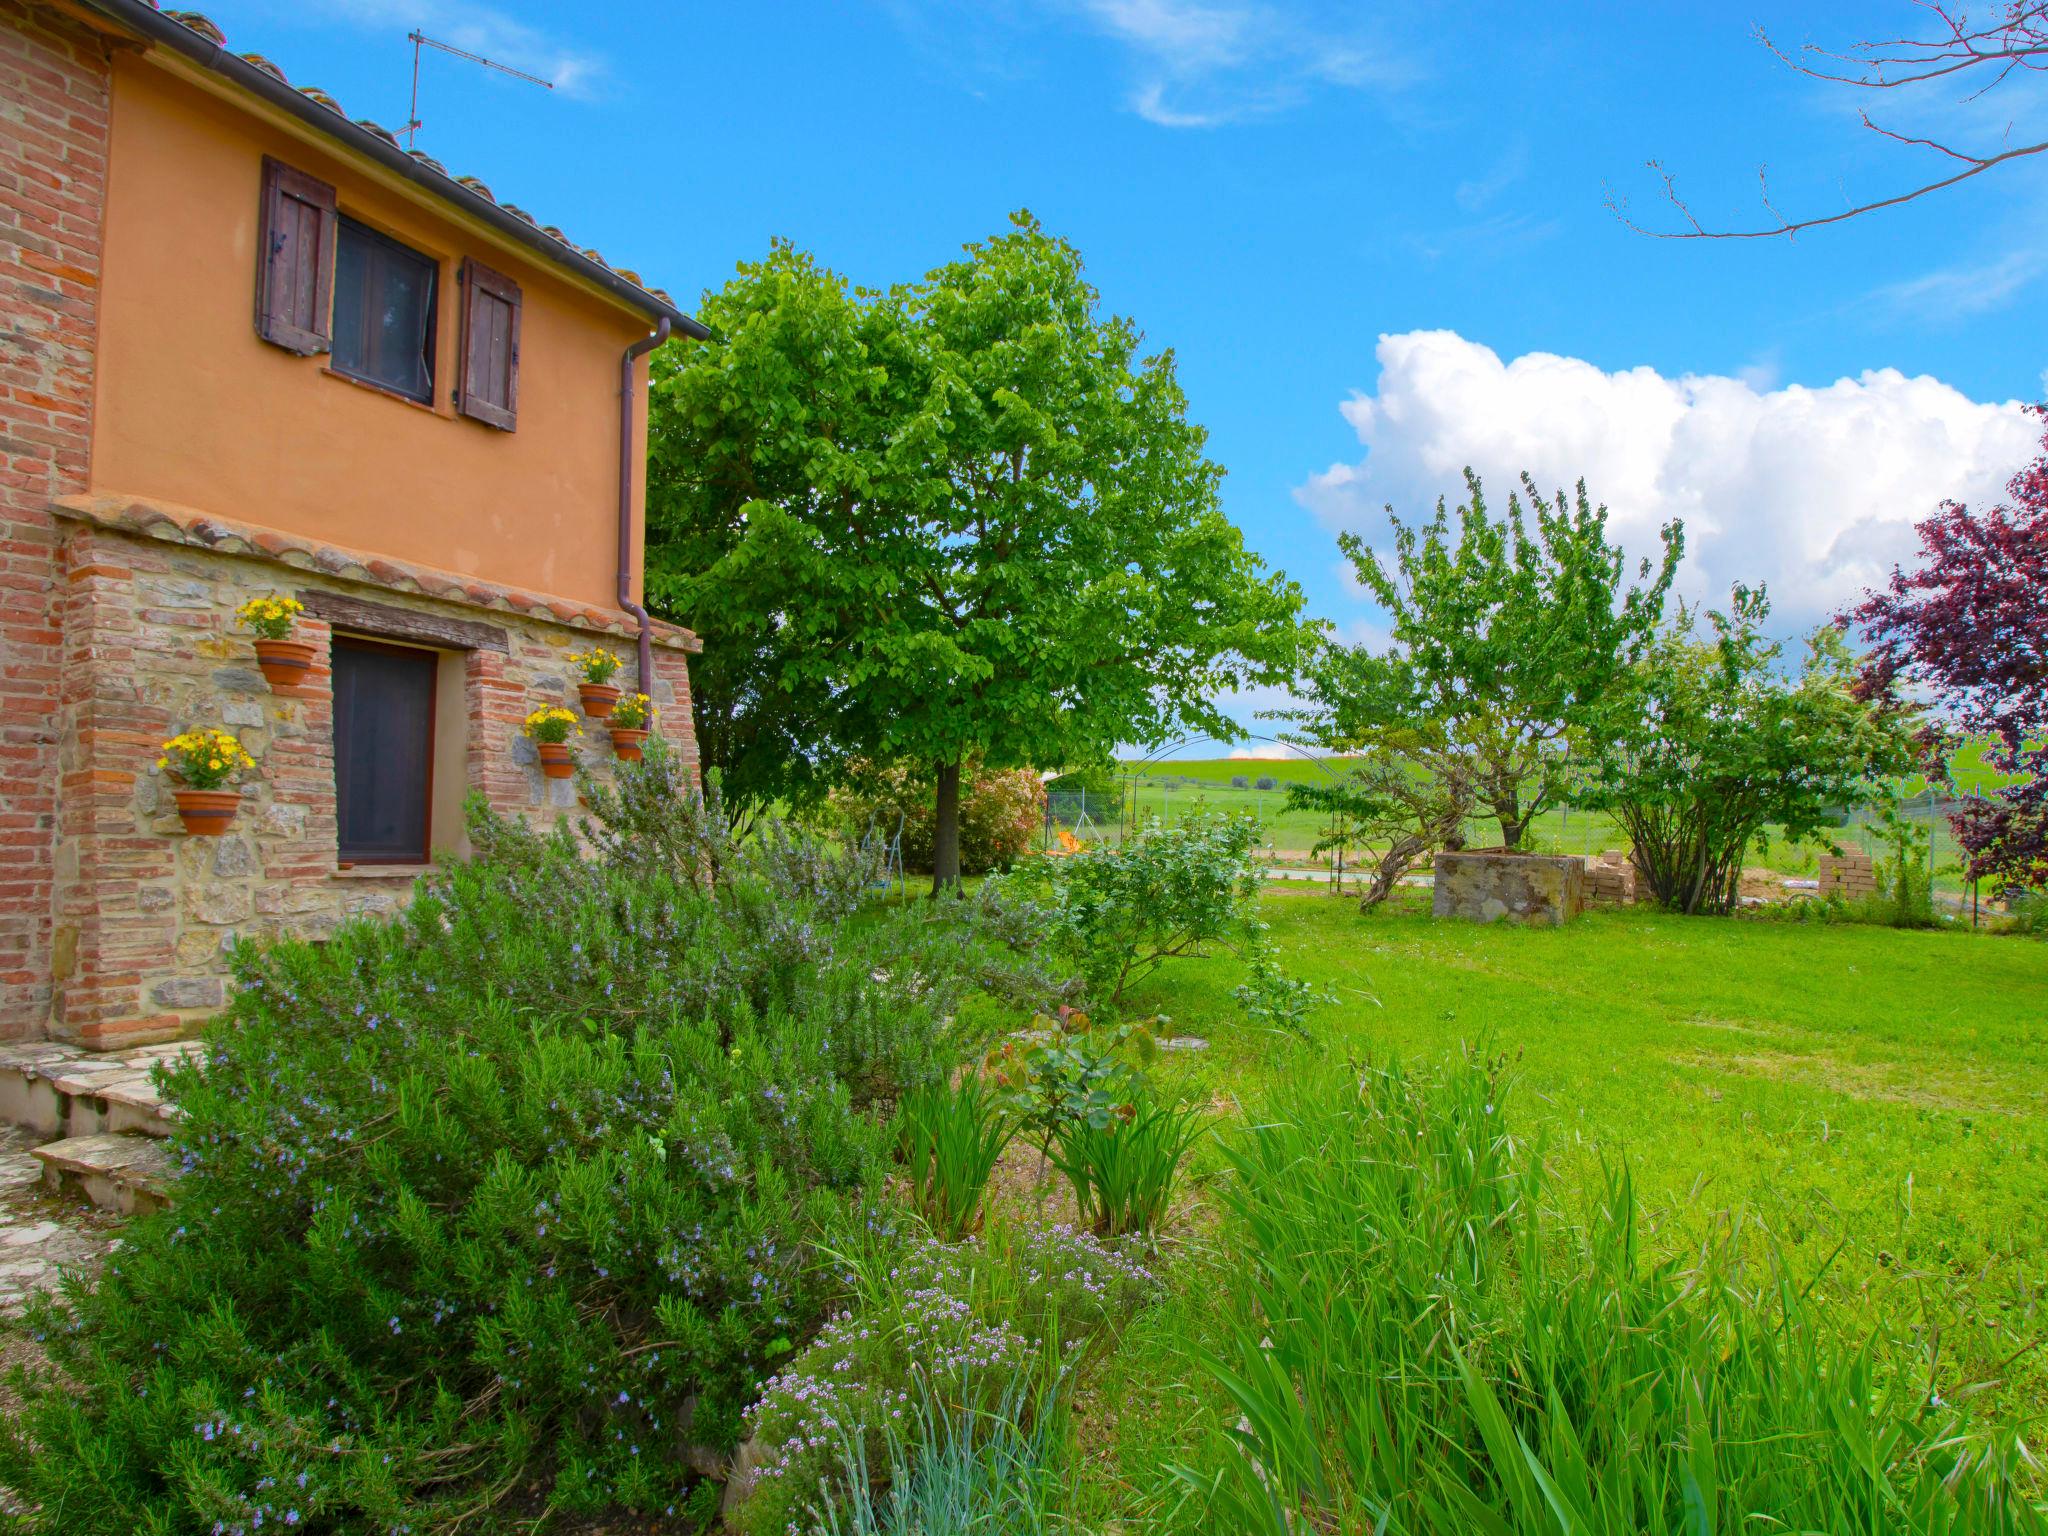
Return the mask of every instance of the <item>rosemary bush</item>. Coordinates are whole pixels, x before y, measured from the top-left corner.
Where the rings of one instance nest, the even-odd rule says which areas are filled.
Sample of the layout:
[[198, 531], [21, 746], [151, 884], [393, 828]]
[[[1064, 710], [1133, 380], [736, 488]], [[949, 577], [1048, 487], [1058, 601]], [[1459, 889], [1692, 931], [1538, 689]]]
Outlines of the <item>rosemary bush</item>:
[[659, 788], [670, 768], [657, 761], [600, 808], [598, 857], [473, 809], [474, 859], [433, 871], [402, 919], [346, 926], [330, 943], [241, 950], [236, 1000], [208, 1029], [204, 1065], [168, 1075], [183, 1171], [173, 1210], [133, 1222], [96, 1288], [77, 1286], [33, 1315], [58, 1376], [17, 1382], [24, 1404], [0, 1429], [0, 1481], [34, 1506], [21, 1529], [244, 1536], [259, 1530], [414, 1532], [495, 1529], [542, 1511], [679, 1511], [708, 1500], [696, 1479], [734, 1439], [762, 1380], [824, 1322], [830, 1285], [811, 1247], [853, 1231], [892, 1154], [885, 1104], [951, 1063], [948, 1017], [985, 967], [966, 905], [841, 917], [852, 875], [787, 842], [757, 867], [735, 853], [705, 806]]

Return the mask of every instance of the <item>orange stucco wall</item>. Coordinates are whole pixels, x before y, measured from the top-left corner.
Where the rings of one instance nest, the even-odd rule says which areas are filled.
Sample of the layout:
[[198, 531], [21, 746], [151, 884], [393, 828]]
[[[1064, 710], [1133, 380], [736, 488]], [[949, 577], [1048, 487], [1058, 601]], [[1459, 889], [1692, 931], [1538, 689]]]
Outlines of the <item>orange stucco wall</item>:
[[[651, 330], [651, 321], [577, 288], [573, 281], [380, 183], [373, 174], [132, 54], [115, 62], [91, 478], [93, 490], [156, 498], [323, 540], [609, 607], [615, 598], [619, 359], [626, 345]], [[326, 372], [324, 357], [298, 357], [260, 341], [252, 325], [262, 157], [267, 153], [336, 186], [341, 210], [442, 262], [434, 408], [390, 397]], [[517, 431], [506, 434], [454, 414], [450, 404], [458, 342], [457, 271], [470, 254], [516, 279], [524, 295]]]

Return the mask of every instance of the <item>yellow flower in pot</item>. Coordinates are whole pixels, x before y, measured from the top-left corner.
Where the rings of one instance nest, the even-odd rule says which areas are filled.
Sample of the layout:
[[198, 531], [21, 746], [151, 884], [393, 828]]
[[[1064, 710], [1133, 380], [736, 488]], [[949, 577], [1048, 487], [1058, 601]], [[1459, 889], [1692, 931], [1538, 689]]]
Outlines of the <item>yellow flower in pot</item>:
[[623, 691], [611, 681], [622, 664], [621, 657], [604, 647], [595, 647], [588, 652], [572, 653], [568, 659], [580, 672], [579, 692], [584, 713], [592, 719], [606, 719], [612, 712]]
[[290, 639], [295, 617], [304, 611], [304, 605], [293, 598], [276, 593], [246, 600], [236, 611], [237, 620], [257, 637], [254, 642], [259, 668], [274, 689], [302, 685], [310, 669], [315, 647], [311, 642]]
[[615, 756], [622, 761], [641, 761], [644, 744], [653, 727], [657, 709], [645, 693], [636, 693], [621, 698], [613, 709], [609, 722]]
[[173, 794], [186, 831], [194, 835], [220, 836], [231, 823], [240, 803], [240, 794], [227, 787], [243, 772], [254, 767], [254, 761], [233, 734], [211, 728], [184, 732], [162, 743], [156, 766], [180, 784]]
[[574, 714], [558, 706], [545, 706], [534, 711], [526, 718], [523, 728], [525, 735], [535, 743], [543, 774], [550, 779], [566, 779], [574, 776], [575, 764], [569, 738], [582, 735]]

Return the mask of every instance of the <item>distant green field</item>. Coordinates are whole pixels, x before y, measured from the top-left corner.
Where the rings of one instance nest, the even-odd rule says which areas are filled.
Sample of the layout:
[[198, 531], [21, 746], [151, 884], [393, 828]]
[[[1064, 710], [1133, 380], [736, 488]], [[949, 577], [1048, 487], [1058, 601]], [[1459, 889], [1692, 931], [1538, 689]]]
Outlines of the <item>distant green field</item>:
[[[1122, 800], [1091, 796], [1087, 803], [1090, 824], [1082, 834], [1115, 838], [1133, 817], [1175, 819], [1201, 811], [1250, 812], [1260, 818], [1274, 856], [1297, 862], [1332, 830], [1329, 817], [1285, 808], [1288, 785], [1338, 781], [1349, 768], [1349, 759], [1276, 758], [1218, 758], [1119, 763]], [[1586, 855], [1626, 847], [1626, 838], [1607, 815], [1564, 807], [1549, 810], [1532, 824], [1528, 843], [1537, 851]], [[1956, 847], [1940, 808], [1923, 778], [1901, 784], [1908, 815], [1929, 829], [1937, 887], [1954, 893], [1962, 890]], [[1817, 841], [1794, 841], [1777, 834], [1751, 853], [1750, 864], [1795, 877], [1814, 874], [1823, 846]], [[1959, 752], [1952, 771], [1957, 793], [1982, 793], [2010, 781], [1983, 764], [1984, 743], [1976, 743]], [[1835, 834], [1839, 842], [1883, 858], [1885, 847], [1868, 825], [1852, 825]], [[1498, 825], [1490, 819], [1476, 817], [1467, 822], [1466, 839], [1472, 847], [1498, 844]], [[1061, 820], [1072, 823], [1078, 804], [1064, 798], [1055, 808]]]

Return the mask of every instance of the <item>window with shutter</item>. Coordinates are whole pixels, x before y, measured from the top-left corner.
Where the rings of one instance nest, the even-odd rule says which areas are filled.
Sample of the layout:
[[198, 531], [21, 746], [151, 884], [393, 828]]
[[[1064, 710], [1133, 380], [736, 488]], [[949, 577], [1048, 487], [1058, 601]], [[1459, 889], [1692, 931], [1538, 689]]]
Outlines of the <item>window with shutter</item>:
[[503, 431], [515, 429], [521, 299], [517, 283], [470, 258], [463, 266], [463, 327], [458, 405], [462, 413]]
[[438, 264], [430, 257], [344, 216], [339, 221], [333, 309], [333, 366], [336, 371], [422, 403], [433, 403]]
[[339, 861], [369, 864], [425, 862], [429, 856], [437, 657], [435, 652], [336, 637], [331, 656]]
[[267, 156], [264, 160], [255, 320], [258, 334], [264, 340], [303, 356], [329, 351], [337, 208], [335, 188]]

